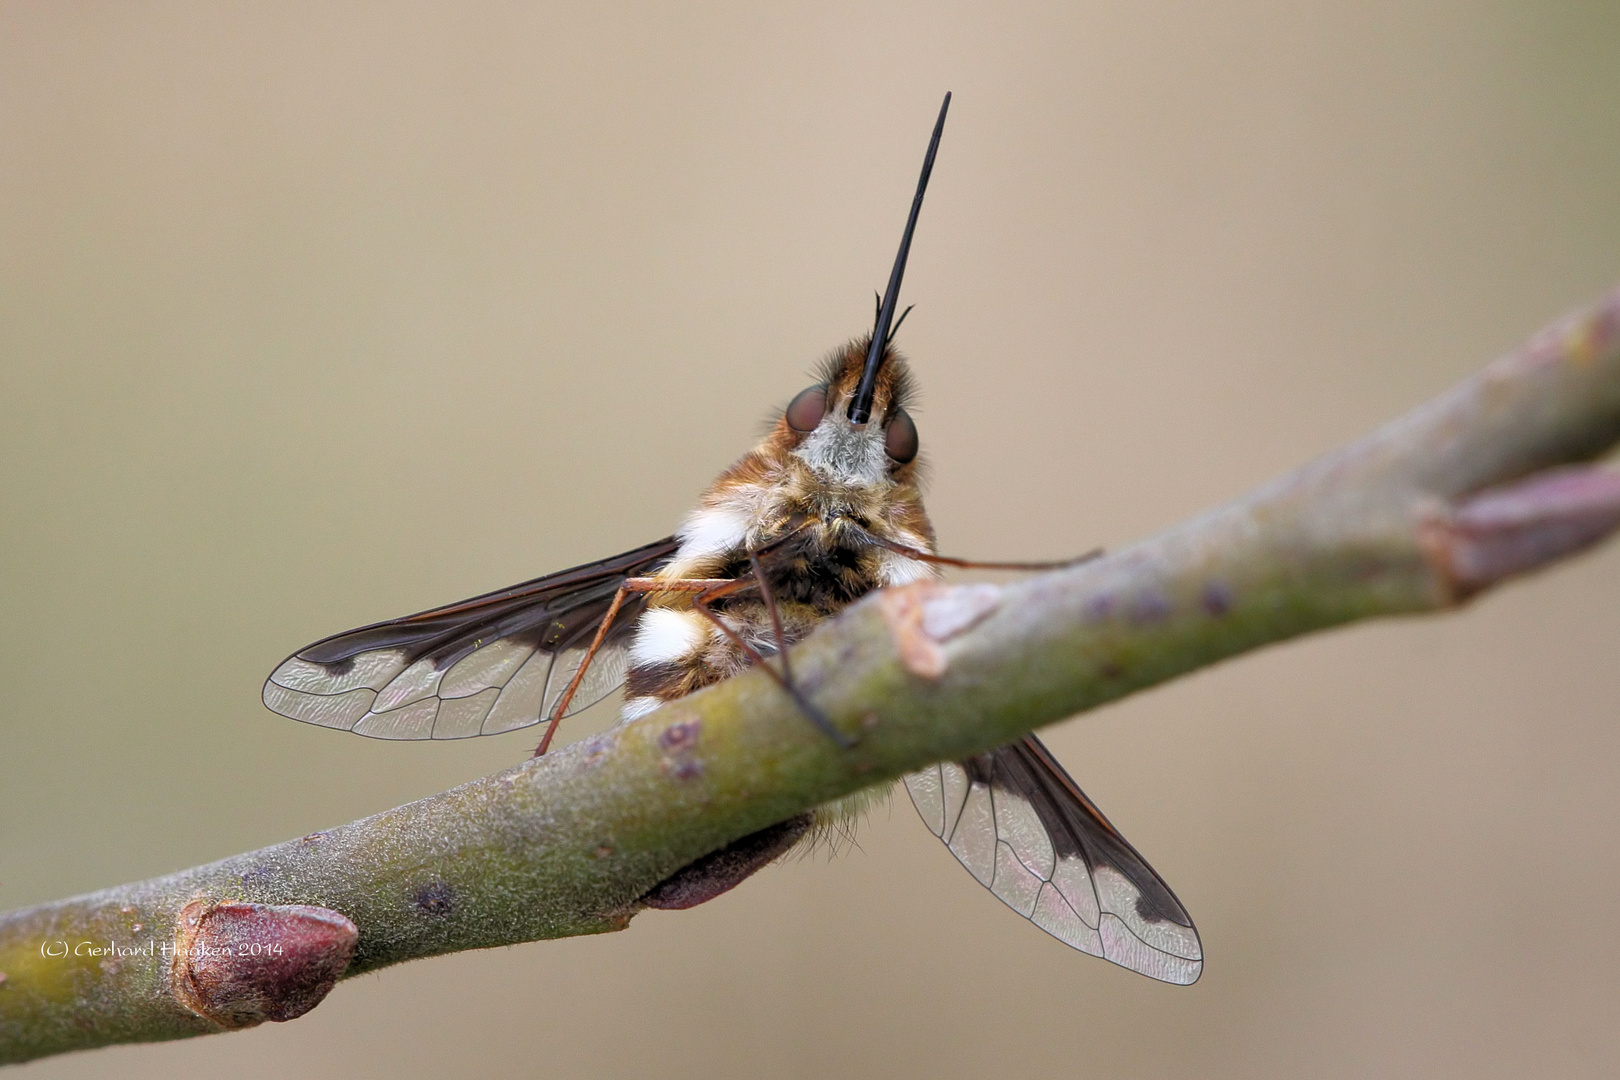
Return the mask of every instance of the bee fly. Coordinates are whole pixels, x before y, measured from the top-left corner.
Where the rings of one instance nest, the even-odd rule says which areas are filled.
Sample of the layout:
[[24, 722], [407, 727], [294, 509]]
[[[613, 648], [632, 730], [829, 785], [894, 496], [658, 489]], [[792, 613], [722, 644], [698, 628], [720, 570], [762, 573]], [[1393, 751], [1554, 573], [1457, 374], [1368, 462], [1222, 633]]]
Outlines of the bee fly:
[[[871, 335], [832, 353], [814, 385], [795, 396], [761, 442], [719, 477], [675, 534], [634, 550], [450, 605], [329, 637], [302, 649], [276, 668], [263, 688], [267, 707], [292, 719], [386, 739], [449, 739], [506, 732], [548, 721], [537, 755], [545, 752], [560, 720], [625, 685], [624, 721], [758, 664], [831, 739], [842, 737], [795, 687], [785, 648], [873, 589], [934, 577], [938, 566], [1000, 566], [939, 557], [917, 483], [918, 429], [905, 409], [910, 376], [892, 344], [898, 295], [912, 237], [950, 101], [947, 93], [934, 128], [898, 254]], [[924, 820], [974, 876], [1013, 909], [1068, 945], [1168, 983], [1191, 984], [1202, 971], [1201, 946], [1190, 919], [1169, 888], [1086, 796], [1038, 739], [1028, 736], [998, 749], [908, 776], [905, 783]], [[861, 800], [857, 795], [749, 837], [684, 869], [642, 898], [651, 907], [687, 907], [723, 892], [826, 823], [849, 819]]]

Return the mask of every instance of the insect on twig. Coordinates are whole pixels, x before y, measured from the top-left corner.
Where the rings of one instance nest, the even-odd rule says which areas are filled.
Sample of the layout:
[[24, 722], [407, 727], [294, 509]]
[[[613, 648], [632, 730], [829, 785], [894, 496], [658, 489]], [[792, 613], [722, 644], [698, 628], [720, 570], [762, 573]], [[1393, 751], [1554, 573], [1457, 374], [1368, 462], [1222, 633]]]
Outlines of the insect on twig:
[[[787, 649], [822, 622], [877, 588], [932, 578], [941, 566], [1030, 570], [1063, 564], [978, 563], [939, 555], [917, 481], [918, 431], [906, 408], [910, 379], [906, 363], [893, 347], [899, 290], [950, 101], [947, 93], [933, 130], [897, 256], [871, 332], [832, 352], [814, 384], [793, 397], [762, 441], [716, 479], [675, 534], [631, 551], [450, 605], [325, 638], [278, 665], [263, 688], [266, 706], [293, 719], [389, 739], [448, 739], [505, 732], [547, 722], [537, 754], [545, 753], [561, 720], [625, 685], [624, 721], [754, 666], [765, 669], [817, 728], [846, 748], [852, 743], [794, 683]], [[924, 820], [977, 879], [1021, 914], [1067, 944], [1163, 981], [1190, 984], [1202, 970], [1201, 948], [1190, 918], [1169, 888], [1083, 793], [1038, 739], [1029, 736], [995, 750], [908, 776], [905, 783]], [[768, 855], [853, 812], [847, 799], [772, 833]], [[707, 900], [764, 864], [698, 883], [695, 895]], [[706, 873], [699, 861], [683, 884]]]

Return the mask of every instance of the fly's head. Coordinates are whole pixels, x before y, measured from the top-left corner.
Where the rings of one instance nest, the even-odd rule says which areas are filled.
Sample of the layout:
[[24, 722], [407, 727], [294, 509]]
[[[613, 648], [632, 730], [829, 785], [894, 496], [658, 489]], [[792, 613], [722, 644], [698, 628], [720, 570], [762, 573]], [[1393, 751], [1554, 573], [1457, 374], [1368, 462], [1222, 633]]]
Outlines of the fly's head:
[[897, 486], [913, 485], [919, 445], [916, 426], [904, 408], [909, 392], [909, 377], [904, 360], [890, 347], [884, 347], [869, 399], [861, 413], [868, 418], [862, 423], [852, 419], [869, 349], [869, 340], [855, 340], [828, 358], [819, 383], [800, 392], [788, 406], [778, 426], [793, 456], [811, 471], [818, 482], [833, 488], [885, 491]]
[[892, 348], [884, 348], [869, 397], [867, 422], [856, 423], [848, 417], [868, 362], [869, 339], [855, 339], [827, 357], [817, 382], [794, 397], [759, 444], [717, 479], [680, 532], [696, 562], [683, 557], [672, 564], [681, 573], [709, 572], [740, 549], [761, 547], [789, 532], [806, 531], [805, 539], [820, 550], [866, 547], [863, 531], [911, 546], [931, 548], [934, 536], [920, 497], [917, 429], [905, 408], [909, 380], [905, 362]]
[[914, 532], [924, 520], [918, 483], [918, 436], [915, 424], [905, 409], [910, 384], [905, 362], [892, 348], [885, 348], [866, 406], [867, 419], [863, 424], [850, 418], [867, 362], [869, 341], [856, 339], [828, 357], [817, 383], [799, 393], [784, 411], [760, 450], [778, 464], [778, 511], [819, 521], [835, 534], [845, 522], [888, 534], [887, 523], [904, 521]]
[[[906, 410], [909, 378], [904, 360], [890, 347], [883, 348], [874, 364], [869, 338], [854, 339], [828, 356], [815, 383], [798, 394], [775, 419], [765, 438], [717, 479], [679, 530], [681, 553], [661, 572], [670, 576], [732, 576], [739, 558], [795, 534], [792, 550], [812, 559], [829, 558], [840, 567], [858, 567], [864, 589], [932, 575], [928, 566], [883, 550], [882, 541], [931, 552], [935, 538], [920, 497], [917, 428]], [[851, 419], [850, 412], [862, 404], [863, 380], [871, 387], [865, 394], [865, 423]]]

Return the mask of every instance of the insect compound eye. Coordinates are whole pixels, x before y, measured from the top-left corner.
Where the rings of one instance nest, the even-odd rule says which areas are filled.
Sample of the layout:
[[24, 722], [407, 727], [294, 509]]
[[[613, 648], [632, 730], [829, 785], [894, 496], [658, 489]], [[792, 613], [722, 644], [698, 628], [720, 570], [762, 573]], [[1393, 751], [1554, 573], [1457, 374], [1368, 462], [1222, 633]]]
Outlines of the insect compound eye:
[[785, 419], [791, 428], [800, 432], [810, 432], [819, 425], [826, 411], [827, 398], [826, 387], [814, 386], [801, 391], [786, 408]]
[[898, 410], [890, 417], [885, 436], [885, 451], [892, 460], [899, 464], [907, 464], [915, 458], [919, 449], [919, 436], [914, 422], [904, 410]]

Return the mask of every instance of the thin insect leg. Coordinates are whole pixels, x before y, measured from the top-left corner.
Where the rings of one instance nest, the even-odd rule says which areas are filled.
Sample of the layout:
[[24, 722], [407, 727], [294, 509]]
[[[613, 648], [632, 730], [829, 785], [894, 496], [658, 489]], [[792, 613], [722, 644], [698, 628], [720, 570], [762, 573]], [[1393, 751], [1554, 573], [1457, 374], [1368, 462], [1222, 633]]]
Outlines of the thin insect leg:
[[[786, 533], [749, 552], [753, 576], [746, 578], [718, 579], [628, 579], [627, 584], [633, 587], [645, 586], [647, 591], [667, 590], [700, 593], [695, 600], [700, 606], [754, 588], [758, 590], [771, 617], [774, 636], [784, 673], [791, 682], [790, 664], [787, 658], [785, 636], [776, 604], [763, 568], [761, 556], [775, 553], [779, 546], [809, 526], [808, 520], [796, 526]], [[756, 663], [764, 664], [764, 658], [754, 647], [732, 634], [729, 628], [720, 622], [719, 627]], [[714, 613], [706, 611], [711, 620]]]
[[788, 541], [794, 538], [817, 522], [813, 519], [805, 518], [783, 533], [753, 549], [751, 554], [762, 556], [774, 552]]
[[750, 579], [684, 579], [638, 578], [626, 578], [623, 587], [630, 592], [647, 593], [670, 592], [689, 592], [700, 593], [712, 589], [735, 584], [739, 580], [751, 585]]
[[778, 610], [761, 562], [757, 553], [750, 552], [750, 561], [760, 594], [770, 616], [775, 641], [784, 679], [791, 684], [793, 679], [787, 651], [787, 644]]
[[[812, 521], [804, 520], [780, 535], [760, 546], [749, 551], [750, 564], [753, 572], [752, 583], [757, 589], [770, 617], [778, 656], [781, 660], [782, 673], [787, 683], [792, 683], [791, 668], [787, 653], [787, 644], [778, 609], [763, 567], [762, 557], [777, 554], [781, 546], [809, 527]], [[718, 592], [721, 582], [713, 581], [716, 591], [707, 591], [702, 599], [705, 603], [744, 590], [743, 582], [750, 579], [729, 579], [727, 588]], [[738, 642], [759, 663], [765, 662], [748, 645]]]
[[753, 578], [737, 578], [711, 582], [711, 587], [696, 591], [700, 594], [693, 598], [693, 607], [701, 613], [750, 659], [751, 663], [761, 667], [781, 685], [781, 675], [768, 665], [758, 650], [729, 627], [709, 605], [711, 601], [727, 597], [757, 586]]
[[693, 607], [700, 612], [784, 690], [813, 724], [844, 750], [854, 746], [856, 741], [838, 730], [824, 714], [807, 700], [794, 684], [788, 681], [774, 668], [770, 666], [756, 649], [728, 626], [708, 604], [711, 599], [719, 599], [754, 585], [754, 580], [741, 577], [695, 597]]
[[543, 738], [533, 756], [538, 757], [546, 753], [559, 724], [620, 609], [627, 594], [667, 591], [684, 591], [699, 592], [717, 585], [729, 583], [731, 579], [692, 579], [676, 581], [654, 578], [627, 578], [617, 591], [586, 653], [576, 671], [554, 707]]
[[[781, 660], [782, 683], [794, 693], [796, 701], [799, 697], [791, 669], [787, 645], [778, 607], [765, 572], [762, 557], [777, 554], [784, 543], [806, 529], [812, 522], [804, 521], [782, 535], [749, 553], [753, 575], [762, 599], [770, 616], [778, 654]], [[815, 710], [805, 709], [813, 716]]]
[[1031, 571], [1058, 569], [1083, 563], [1099, 557], [1104, 553], [1102, 549], [1095, 549], [1072, 559], [1049, 562], [985, 562], [960, 559], [937, 555], [883, 538], [857, 526], [849, 526], [871, 543], [912, 559], [930, 563], [970, 569], [1018, 570]]
[[533, 756], [537, 757], [545, 755], [560, 722], [595, 656], [630, 589], [627, 583], [620, 586], [598, 627], [591, 643], [573, 676], [553, 710], [544, 735]]
[[750, 550], [749, 555], [754, 580], [770, 617], [778, 654], [780, 658], [783, 677], [788, 684], [792, 684], [793, 680], [785, 635], [781, 622], [779, 610], [764, 569], [763, 556], [778, 554], [782, 545], [809, 527], [812, 522], [806, 519], [781, 535], [755, 549]]

